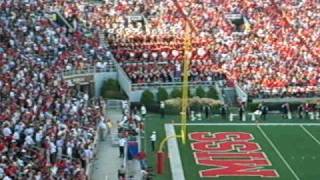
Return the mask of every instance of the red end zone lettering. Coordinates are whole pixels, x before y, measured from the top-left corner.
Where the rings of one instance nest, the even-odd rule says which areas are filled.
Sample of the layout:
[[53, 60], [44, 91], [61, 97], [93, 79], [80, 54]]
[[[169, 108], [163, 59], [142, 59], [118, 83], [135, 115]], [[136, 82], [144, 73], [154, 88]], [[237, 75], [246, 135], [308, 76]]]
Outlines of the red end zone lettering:
[[249, 176], [272, 177], [278, 177], [278, 173], [274, 170], [268, 169], [260, 169], [266, 166], [270, 166], [272, 164], [266, 158], [265, 154], [260, 152], [252, 153], [217, 153], [199, 152], [195, 152], [194, 155], [198, 165], [217, 167], [216, 168], [200, 171], [200, 177], [209, 177], [232, 176]]
[[206, 142], [225, 141], [232, 141], [230, 140], [237, 141], [246, 141], [253, 140], [254, 138], [252, 134], [243, 132], [227, 132], [213, 133], [213, 134], [210, 132], [194, 132], [189, 134], [189, 139], [191, 140], [203, 142], [206, 141]]
[[197, 164], [204, 166], [209, 166], [214, 168], [200, 171], [199, 173], [201, 177], [209, 177], [232, 176], [244, 176], [271, 177], [279, 177], [277, 171], [272, 169], [263, 169], [272, 165], [265, 153], [261, 152], [261, 148], [258, 143], [252, 142], [248, 142], [254, 139], [253, 135], [249, 133], [239, 132], [227, 132], [215, 133], [213, 134], [209, 132], [198, 132], [194, 133], [189, 133], [189, 139], [197, 141], [191, 144], [191, 146], [194, 151], [194, 157]]
[[236, 150], [239, 152], [249, 152], [261, 150], [260, 146], [257, 144], [253, 142], [239, 141], [238, 143], [237, 141], [233, 142], [228, 141], [226, 142], [216, 142], [218, 143], [212, 142], [196, 142], [191, 144], [192, 149], [196, 151], [205, 151], [224, 152], [228, 152]]

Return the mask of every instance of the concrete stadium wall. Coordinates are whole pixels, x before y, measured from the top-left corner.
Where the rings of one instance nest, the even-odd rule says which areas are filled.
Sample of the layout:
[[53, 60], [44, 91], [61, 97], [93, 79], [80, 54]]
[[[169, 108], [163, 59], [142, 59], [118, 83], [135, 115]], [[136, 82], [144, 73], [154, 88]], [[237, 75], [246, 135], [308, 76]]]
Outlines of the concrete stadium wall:
[[[140, 102], [141, 97], [143, 92], [147, 89], [153, 93], [155, 98], [157, 97], [158, 89], [159, 87], [148, 87], [150, 88], [146, 88], [139, 90], [132, 90], [129, 96], [130, 101], [133, 102]], [[178, 88], [179, 90], [180, 86], [173, 86], [171, 87], [165, 87], [165, 88], [169, 95], [171, 94], [172, 90]], [[191, 93], [195, 93], [196, 89], [196, 87], [190, 87], [190, 89]], [[203, 88], [206, 92], [209, 88], [209, 86], [203, 86]], [[161, 88], [161, 85], [159, 85], [160, 86]]]
[[103, 84], [104, 81], [111, 79], [117, 79], [117, 73], [115, 72], [103, 72], [99, 73], [95, 73], [94, 75], [95, 87], [95, 96], [100, 96], [101, 94], [101, 88]]
[[[78, 82], [88, 79], [92, 79], [93, 76], [94, 91], [94, 95], [98, 98], [101, 94], [101, 88], [103, 84], [103, 82], [110, 79], [114, 79], [118, 80], [121, 87], [128, 96], [130, 101], [133, 102], [140, 102], [141, 96], [144, 91], [148, 89], [149, 90], [153, 93], [154, 93], [155, 98], [157, 96], [158, 88], [162, 87], [166, 89], [169, 95], [170, 95], [173, 89], [177, 88], [181, 89], [181, 84], [167, 83], [169, 84], [152, 84], [152, 86], [140, 86], [137, 88], [132, 88], [132, 86], [131, 82], [126, 75], [126, 74], [118, 69], [117, 71], [109, 72], [111, 71], [105, 72], [95, 72], [75, 74], [66, 75], [65, 74], [64, 79], [72, 80]], [[198, 84], [200, 85], [194, 85], [190, 86], [191, 93], [195, 93], [196, 87], [201, 86], [206, 91], [207, 91], [209, 87], [214, 86], [210, 84], [202, 85]]]

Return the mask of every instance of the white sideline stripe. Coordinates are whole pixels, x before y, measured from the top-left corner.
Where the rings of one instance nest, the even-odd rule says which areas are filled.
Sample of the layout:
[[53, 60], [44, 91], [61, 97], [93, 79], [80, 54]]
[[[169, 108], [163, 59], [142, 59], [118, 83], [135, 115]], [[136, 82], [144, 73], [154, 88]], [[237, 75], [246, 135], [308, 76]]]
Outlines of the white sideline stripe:
[[[210, 125], [217, 126], [257, 126], [255, 125], [264, 126], [320, 126], [320, 123], [188, 123], [185, 125], [190, 126], [206, 126]], [[177, 126], [182, 125], [181, 123], [174, 123], [171, 125]]]
[[313, 139], [316, 143], [320, 145], [320, 141], [312, 135], [312, 133], [303, 126], [301, 125], [300, 127]]
[[[184, 171], [182, 164], [182, 163], [178, 146], [177, 139], [175, 138], [170, 138], [167, 143], [168, 149], [168, 153], [172, 175], [172, 179], [175, 180], [185, 180]], [[171, 124], [165, 124], [166, 137], [167, 136], [169, 136], [176, 135], [174, 126]]]
[[264, 137], [269, 143], [276, 152], [280, 158], [291, 172], [294, 175], [295, 179], [300, 180], [300, 179], [295, 172], [288, 163], [277, 148], [273, 143], [270, 138], [266, 135], [262, 128], [258, 125], [257, 127], [260, 131]]

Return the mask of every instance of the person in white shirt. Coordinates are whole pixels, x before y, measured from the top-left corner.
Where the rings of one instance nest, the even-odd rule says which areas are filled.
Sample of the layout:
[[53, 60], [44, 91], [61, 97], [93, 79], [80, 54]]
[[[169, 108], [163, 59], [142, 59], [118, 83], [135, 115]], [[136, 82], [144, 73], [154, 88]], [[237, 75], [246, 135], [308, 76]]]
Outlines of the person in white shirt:
[[105, 141], [104, 140], [105, 133], [107, 129], [107, 124], [106, 126], [105, 120], [101, 120], [99, 124], [99, 128], [100, 130], [99, 134], [101, 141]]
[[20, 135], [19, 132], [15, 131], [13, 135], [13, 139], [17, 141], [18, 140], [20, 139]]
[[119, 156], [120, 158], [124, 157], [124, 149], [126, 142], [126, 138], [122, 137], [119, 139], [119, 151], [120, 155]]
[[25, 139], [25, 141], [24, 145], [27, 146], [31, 146], [35, 144], [35, 143], [31, 135], [27, 135]]
[[88, 102], [89, 99], [89, 95], [86, 93], [85, 93], [83, 98], [85, 102]]
[[35, 180], [42, 180], [42, 175], [40, 171], [36, 173], [38, 174], [35, 175]]
[[160, 103], [160, 108], [161, 118], [164, 118], [165, 116], [165, 104], [162, 100]]
[[50, 143], [50, 163], [55, 163], [56, 157], [56, 153], [57, 149], [55, 143], [51, 142]]
[[63, 138], [59, 138], [56, 142], [57, 152], [57, 159], [60, 159], [62, 155], [63, 148], [64, 144], [64, 139]]
[[123, 119], [119, 122], [119, 126], [121, 127], [124, 126], [127, 122], [128, 118], [127, 115], [125, 115], [121, 118]]
[[143, 119], [144, 119], [147, 113], [146, 107], [143, 105], [141, 107], [141, 114]]
[[[25, 129], [24, 132], [25, 135], [33, 135], [34, 131], [34, 128], [33, 127], [29, 127]], [[32, 124], [32, 126], [33, 126], [33, 125]]]
[[137, 114], [136, 115], [135, 113], [134, 118], [139, 124], [141, 121], [141, 117]]
[[8, 137], [12, 135], [12, 133], [11, 129], [10, 129], [8, 124], [6, 124], [2, 131], [3, 135], [5, 136], [3, 137]]
[[125, 100], [122, 101], [122, 106], [123, 114], [126, 114], [128, 107], [128, 102]]
[[38, 146], [39, 145], [40, 145], [43, 138], [43, 132], [41, 129], [36, 133], [35, 138], [35, 140]]
[[4, 170], [1, 166], [0, 168], [0, 178], [3, 178], [5, 174]]
[[2, 179], [5, 180], [11, 180], [13, 179], [8, 176], [6, 176]]
[[91, 148], [89, 146], [88, 148], [84, 150], [84, 154], [86, 163], [86, 165], [89, 164], [90, 161], [93, 157], [93, 152]]
[[155, 145], [157, 138], [156, 133], [157, 132], [153, 131], [151, 137], [150, 135], [151, 147], [153, 153], [155, 150]]
[[67, 142], [67, 154], [69, 158], [72, 158], [74, 156], [72, 155], [74, 144], [71, 142]]

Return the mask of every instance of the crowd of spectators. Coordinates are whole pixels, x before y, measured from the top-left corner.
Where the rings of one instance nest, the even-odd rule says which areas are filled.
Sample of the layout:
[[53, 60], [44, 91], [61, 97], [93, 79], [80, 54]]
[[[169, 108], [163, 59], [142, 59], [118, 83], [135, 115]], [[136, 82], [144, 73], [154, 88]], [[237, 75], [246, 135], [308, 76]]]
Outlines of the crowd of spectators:
[[49, 3], [40, 0], [18, 1], [9, 1], [0, 1], [0, 136], [0, 179], [8, 180], [19, 179], [33, 179], [37, 180], [52, 179], [86, 179], [85, 169], [93, 155], [94, 142], [96, 131], [96, 125], [103, 117], [104, 104], [100, 99], [90, 100], [87, 92], [81, 92], [70, 87], [68, 82], [63, 79], [60, 72], [65, 70], [80, 69], [95, 66], [97, 62], [104, 63], [105, 49], [100, 47], [96, 32], [89, 36], [85, 36], [86, 30], [79, 27], [73, 33], [69, 32], [68, 28], [56, 22], [51, 13], [47, 11]]
[[[41, 0], [17, 1], [5, 0], [0, 2], [0, 135], [0, 178], [5, 180], [18, 179], [85, 179], [85, 169], [93, 154], [92, 149], [97, 123], [103, 119], [103, 103], [99, 100], [93, 102], [89, 100], [88, 93], [75, 90], [62, 78], [60, 72], [68, 70], [79, 70], [92, 67], [105, 68], [110, 62], [110, 51], [134, 83], [174, 82], [181, 80], [185, 53], [190, 59], [190, 81], [210, 81], [223, 79], [236, 83], [251, 95], [256, 97], [293, 96], [301, 97], [319, 95], [320, 75], [320, 20], [320, 3], [312, 0], [272, 0], [268, 1], [258, 0], [254, 1], [242, 0], [168, 0], [164, 1], [152, 0], [132, 0], [106, 1], [100, 4], [92, 4], [82, 0], [67, 1], [63, 0], [49, 1]], [[186, 54], [184, 45], [186, 24], [190, 24], [192, 48]], [[67, 19], [72, 20], [73, 30], [59, 23], [55, 14], [58, 9]], [[125, 114], [133, 133], [141, 124], [138, 116]], [[100, 31], [105, 31], [111, 51], [101, 46], [99, 36]], [[228, 18], [228, 14], [239, 14], [245, 22], [241, 25], [236, 25]]]
[[[209, 81], [224, 78], [239, 85], [252, 96], [268, 97], [277, 96], [310, 96], [319, 95], [320, 72], [319, 63], [319, 14], [319, 2], [308, 0], [302, 1], [288, 0], [284, 1], [276, 0], [265, 1], [219, 0], [204, 1], [190, 0], [171, 0], [161, 1], [149, 0], [147, 4], [137, 0], [122, 0], [115, 3], [109, 1], [97, 7], [84, 8], [85, 6], [79, 5], [77, 16], [91, 26], [97, 26], [107, 31], [109, 43], [113, 49], [113, 53], [116, 58], [123, 66], [134, 83], [165, 82], [180, 81], [184, 55], [184, 33], [186, 24], [193, 24], [189, 26], [194, 30], [192, 34], [191, 76], [190, 80], [199, 81]], [[235, 25], [227, 16], [231, 14], [241, 15], [245, 22], [241, 25]], [[145, 21], [141, 22], [132, 21], [129, 17], [143, 15]]]
[[[264, 2], [252, 2], [246, 1], [246, 3], [241, 3], [242, 14], [246, 15], [252, 24], [251, 30], [246, 37], [242, 37], [240, 42], [244, 42], [239, 49], [242, 56], [235, 57], [232, 63], [226, 63], [224, 67], [244, 89], [254, 96], [269, 97], [274, 95], [279, 96], [307, 96], [319, 94], [319, 70], [318, 57], [304, 40], [287, 19], [285, 14], [274, 1]], [[313, 3], [313, 13], [317, 15], [317, 5]], [[302, 6], [307, 6], [311, 1], [305, 1], [300, 4]], [[279, 0], [278, 4], [287, 4]], [[296, 19], [297, 22], [301, 20]]]

